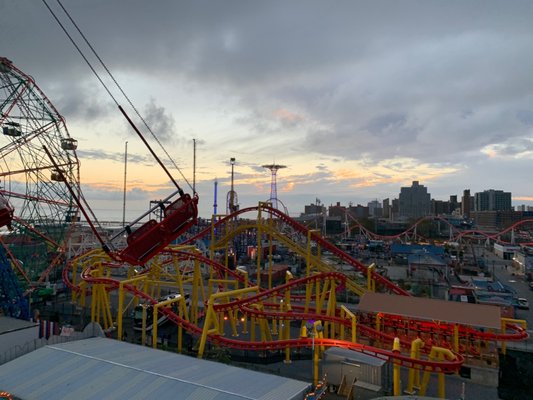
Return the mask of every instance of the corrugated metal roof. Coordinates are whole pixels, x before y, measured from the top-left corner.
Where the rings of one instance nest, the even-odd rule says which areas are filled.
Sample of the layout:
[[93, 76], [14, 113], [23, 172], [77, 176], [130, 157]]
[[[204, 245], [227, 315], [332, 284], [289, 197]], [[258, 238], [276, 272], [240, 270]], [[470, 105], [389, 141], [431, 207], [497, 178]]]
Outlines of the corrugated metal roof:
[[25, 400], [50, 398], [57, 399], [136, 399], [233, 400], [258, 399], [256, 400], [303, 399], [305, 391], [310, 387], [309, 383], [234, 367], [227, 365], [104, 338], [93, 338], [55, 345], [47, 346], [0, 366], [0, 389], [5, 390]]

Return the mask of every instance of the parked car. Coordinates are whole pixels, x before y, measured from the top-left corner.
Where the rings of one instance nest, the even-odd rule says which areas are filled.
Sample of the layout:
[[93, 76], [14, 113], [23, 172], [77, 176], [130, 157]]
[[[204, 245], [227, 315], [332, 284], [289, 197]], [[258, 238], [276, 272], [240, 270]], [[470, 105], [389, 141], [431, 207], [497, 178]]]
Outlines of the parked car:
[[529, 285], [529, 289], [533, 291], [533, 283], [532, 281]]
[[529, 310], [529, 303], [527, 299], [523, 298], [518, 298], [518, 303], [517, 308], [525, 310]]

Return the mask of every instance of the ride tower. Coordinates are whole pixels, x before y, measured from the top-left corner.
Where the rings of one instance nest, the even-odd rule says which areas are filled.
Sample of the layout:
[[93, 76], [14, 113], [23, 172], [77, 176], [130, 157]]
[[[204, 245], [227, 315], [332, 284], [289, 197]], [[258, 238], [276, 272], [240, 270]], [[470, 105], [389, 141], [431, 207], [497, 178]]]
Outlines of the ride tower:
[[239, 207], [238, 202], [238, 198], [237, 194], [234, 189], [234, 172], [235, 158], [231, 157], [233, 158], [230, 158], [231, 172], [231, 188], [229, 192], [227, 194], [227, 203], [226, 201], [227, 214], [231, 214], [237, 211], [238, 211]]
[[276, 209], [279, 209], [278, 204], [279, 201], [277, 197], [277, 172], [279, 169], [286, 168], [286, 166], [285, 165], [273, 164], [268, 164], [266, 165], [262, 165], [263, 168], [268, 168], [271, 172], [271, 186], [270, 197], [268, 201], [272, 203], [272, 207]]

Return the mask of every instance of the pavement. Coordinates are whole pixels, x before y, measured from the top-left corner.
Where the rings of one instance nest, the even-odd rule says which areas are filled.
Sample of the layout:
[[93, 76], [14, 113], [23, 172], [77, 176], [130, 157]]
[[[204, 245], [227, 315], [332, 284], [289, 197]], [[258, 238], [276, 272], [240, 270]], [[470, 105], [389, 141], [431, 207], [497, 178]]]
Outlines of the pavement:
[[[529, 289], [529, 282], [526, 280], [524, 275], [520, 275], [511, 265], [511, 261], [504, 261], [491, 254], [490, 262], [494, 261], [494, 275], [500, 282], [513, 288], [517, 293], [517, 297], [526, 298], [531, 306], [533, 306], [533, 290]], [[528, 310], [516, 310], [516, 318], [525, 320], [528, 325], [528, 329], [533, 329], [533, 312], [531, 308]]]

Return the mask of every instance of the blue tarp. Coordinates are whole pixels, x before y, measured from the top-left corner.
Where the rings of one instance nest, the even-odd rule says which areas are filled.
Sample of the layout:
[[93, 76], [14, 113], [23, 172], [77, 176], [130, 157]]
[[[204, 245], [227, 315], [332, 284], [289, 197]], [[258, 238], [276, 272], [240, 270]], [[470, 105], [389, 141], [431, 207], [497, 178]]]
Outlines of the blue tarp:
[[442, 255], [445, 253], [443, 247], [441, 247], [430, 245], [423, 245], [413, 244], [409, 245], [405, 244], [393, 243], [391, 246], [391, 252], [393, 256], [402, 254], [406, 255], [411, 254], [423, 252], [428, 253], [435, 255]]

